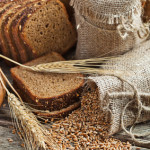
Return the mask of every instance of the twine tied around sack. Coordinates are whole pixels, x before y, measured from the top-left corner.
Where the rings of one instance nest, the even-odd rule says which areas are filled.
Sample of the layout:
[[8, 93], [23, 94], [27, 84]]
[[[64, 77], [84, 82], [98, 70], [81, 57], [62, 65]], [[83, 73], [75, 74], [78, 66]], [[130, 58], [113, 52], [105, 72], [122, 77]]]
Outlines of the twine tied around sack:
[[[142, 110], [144, 110], [148, 112], [150, 112], [150, 107], [144, 106], [141, 101], [141, 96], [145, 97], [149, 97], [150, 99], [150, 94], [144, 93], [139, 93], [138, 90], [133, 84], [126, 80], [121, 77], [114, 75], [112, 75], [118, 78], [122, 83], [126, 83], [132, 88], [134, 93], [124, 92], [120, 92], [108, 93], [107, 92], [106, 97], [115, 99], [125, 97], [132, 98], [132, 100], [126, 104], [122, 111], [121, 116], [121, 127], [133, 140], [135, 142], [139, 144], [150, 144], [150, 142], [146, 142], [140, 141], [135, 137], [142, 137], [150, 135], [150, 132], [143, 133], [141, 134], [137, 134], [133, 133], [133, 129], [134, 129], [136, 123], [140, 117]], [[126, 109], [132, 104], [133, 104], [134, 102], [137, 107], [137, 116], [134, 121], [134, 122], [130, 128], [129, 131], [127, 130], [125, 126], [123, 117], [124, 117]], [[110, 111], [109, 111], [110, 113], [112, 112]]]
[[122, 24], [120, 24], [117, 26], [117, 30], [119, 34], [122, 38], [122, 39], [126, 39], [129, 34], [127, 33], [132, 32], [137, 32], [139, 37], [139, 38], [144, 39], [148, 38], [150, 30], [149, 27], [150, 27], [150, 23], [149, 22], [147, 23], [141, 23], [140, 26], [136, 24], [133, 24], [133, 21], [126, 21], [122, 19]]

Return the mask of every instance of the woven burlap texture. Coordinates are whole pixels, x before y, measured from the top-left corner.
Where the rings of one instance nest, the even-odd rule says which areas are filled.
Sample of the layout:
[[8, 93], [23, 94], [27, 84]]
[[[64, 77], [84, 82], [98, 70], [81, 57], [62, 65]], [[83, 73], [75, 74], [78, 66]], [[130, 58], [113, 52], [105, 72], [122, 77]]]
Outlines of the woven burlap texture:
[[142, 42], [147, 38], [148, 30], [143, 24], [141, 19], [142, 9], [142, 5], [140, 0], [106, 0], [108, 1], [102, 0], [71, 0], [71, 4], [75, 10], [76, 21], [78, 32], [78, 41], [76, 53], [76, 59], [83, 59], [95, 57], [109, 56], [114, 55], [122, 54], [132, 49]]
[[[99, 90], [98, 95], [97, 104], [100, 105], [100, 109], [104, 111], [106, 119], [106, 121], [110, 122], [111, 124], [109, 130], [109, 135], [111, 135], [130, 125], [132, 125], [137, 118], [136, 123], [143, 122], [149, 120], [150, 120], [150, 66], [150, 41], [147, 41], [137, 48], [117, 58], [112, 60], [107, 63], [109, 65], [104, 67], [106, 69], [112, 69], [123, 72], [121, 76], [114, 75], [98, 76], [92, 76], [88, 77], [89, 81], [94, 81], [96, 84]], [[124, 114], [123, 115], [124, 108], [129, 105], [126, 109]], [[139, 113], [140, 117], [137, 117]]]

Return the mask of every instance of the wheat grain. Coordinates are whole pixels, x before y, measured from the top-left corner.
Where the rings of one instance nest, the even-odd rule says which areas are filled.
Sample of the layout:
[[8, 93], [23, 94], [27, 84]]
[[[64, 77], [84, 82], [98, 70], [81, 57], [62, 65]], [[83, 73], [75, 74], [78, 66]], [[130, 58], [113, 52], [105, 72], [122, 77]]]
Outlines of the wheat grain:
[[[105, 150], [113, 149], [117, 150], [124, 149], [129, 150], [132, 148], [131, 147], [130, 143], [123, 143], [119, 140], [111, 138], [103, 140], [102, 136], [106, 129], [101, 126], [101, 124], [96, 126], [95, 123], [93, 123], [89, 121], [84, 122], [84, 118], [88, 117], [88, 114], [84, 115], [81, 109], [77, 109], [79, 110], [74, 111], [71, 115], [63, 120], [59, 121], [54, 123], [50, 129], [49, 129], [52, 134], [53, 137], [59, 145], [65, 149], [78, 149], [76, 150], [83, 149], [89, 149], [87, 150], [94, 149], [107, 149]], [[99, 132], [98, 127], [102, 128], [101, 129], [101, 132]], [[65, 128], [66, 125], [70, 126], [67, 128]], [[60, 132], [62, 130], [65, 132]], [[107, 124], [104, 125], [107, 126]], [[78, 127], [79, 125], [79, 129]], [[96, 128], [96, 132], [95, 130]]]
[[82, 149], [86, 149], [90, 150], [93, 149], [97, 149], [101, 150], [103, 149], [108, 150], [112, 149], [117, 150], [124, 149], [128, 150], [132, 149], [130, 143], [123, 143], [119, 140], [111, 138], [107, 138], [107, 132], [109, 128], [110, 124], [104, 120], [105, 116], [101, 110], [100, 112], [100, 106], [98, 103], [98, 98], [96, 94], [95, 94], [98, 91], [86, 92], [82, 98], [81, 103], [82, 105], [80, 109], [74, 111], [74, 112], [64, 119], [60, 121], [55, 122], [49, 129], [49, 130], [52, 134], [53, 137], [59, 145], [65, 149], [78, 149], [76, 150]]

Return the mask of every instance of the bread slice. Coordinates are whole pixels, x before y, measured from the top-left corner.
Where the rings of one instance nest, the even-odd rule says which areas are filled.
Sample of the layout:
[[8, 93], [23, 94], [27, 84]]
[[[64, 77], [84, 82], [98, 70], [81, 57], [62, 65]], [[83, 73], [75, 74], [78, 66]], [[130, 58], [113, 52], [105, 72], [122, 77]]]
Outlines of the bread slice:
[[68, 19], [68, 16], [66, 10], [64, 6], [60, 1], [56, 0], [49, 0], [33, 13], [29, 16], [23, 19], [22, 20], [20, 26], [20, 34], [19, 34], [22, 40], [31, 50], [31, 54], [32, 53], [34, 57], [37, 57], [48, 52], [54, 51], [59, 53], [61, 54], [65, 53], [68, 49], [74, 45], [76, 41], [76, 32], [72, 25], [71, 24]]
[[24, 0], [23, 2], [18, 0], [16, 3], [12, 2], [12, 4], [10, 8], [2, 15], [0, 23], [0, 30], [1, 28], [0, 37], [1, 42], [2, 40], [1, 45], [1, 49], [5, 52], [9, 51], [9, 53], [8, 57], [13, 58], [14, 56], [14, 60], [17, 60], [18, 57], [16, 53], [13, 51], [15, 51], [14, 48], [12, 52], [6, 38], [5, 37], [5, 32], [7, 32], [6, 26], [11, 18], [13, 18], [14, 14], [20, 9], [21, 9], [26, 1], [27, 1], [29, 0]]
[[[40, 111], [38, 112], [37, 110], [35, 113], [36, 115], [42, 117], [50, 119], [50, 118], [57, 119], [63, 118], [65, 117], [73, 111], [77, 109], [81, 106], [81, 101], [78, 101], [74, 103], [65, 108], [59, 109], [61, 110], [51, 111], [47, 112], [47, 111], [42, 112]], [[21, 88], [18, 88], [16, 83], [15, 82], [14, 80], [14, 87], [21, 96], [21, 97], [25, 102], [29, 103], [31, 107], [33, 107], [37, 109], [39, 109], [39, 107], [37, 107], [37, 104], [26, 96], [26, 94], [21, 90], [19, 89]]]
[[6, 46], [3, 48], [7, 49], [11, 49], [10, 50], [12, 57], [12, 59], [18, 62], [24, 63], [25, 62], [29, 60], [29, 59], [26, 52], [25, 51], [24, 53], [22, 48], [18, 49], [17, 48], [14, 41], [12, 37], [11, 31], [11, 27], [13, 23], [13, 21], [17, 22], [19, 18], [26, 12], [28, 12], [30, 5], [32, 8], [33, 2], [35, 2], [38, 0], [33, 0], [27, 1], [29, 0], [25, 0], [21, 3], [21, 7], [18, 8], [16, 12], [11, 14], [11, 17], [7, 17], [7, 18], [4, 25], [4, 38], [3, 36], [5, 43]]
[[[1, 2], [0, 5], [0, 22], [3, 20], [1, 19], [4, 13], [6, 13], [7, 10], [11, 7], [12, 3], [13, 2]], [[0, 53], [2, 53], [7, 56], [8, 54], [9, 56], [9, 52], [7, 51], [2, 51], [1, 45], [2, 41], [0, 41]], [[1, 33], [1, 29], [0, 31]]]
[[[20, 67], [16, 67], [11, 69], [11, 73], [15, 84], [23, 93], [25, 93], [27, 101], [31, 104], [36, 105], [35, 107], [39, 109], [46, 110], [54, 111], [62, 109], [67, 107], [75, 102], [77, 102], [82, 91], [82, 87], [84, 83], [84, 80], [80, 78], [84, 76], [80, 74], [64, 74], [44, 73], [40, 73], [34, 72], [24, 69]], [[56, 61], [60, 61], [65, 60], [57, 53], [53, 52], [51, 53], [46, 55], [30, 62], [25, 65], [27, 65], [32, 66], [30, 65], [34, 65]]]
[[[7, 3], [3, 6], [2, 11], [0, 18], [0, 48], [2, 51], [3, 55], [8, 56], [6, 57], [10, 57], [11, 55], [11, 53], [9, 49], [10, 48], [6, 49], [3, 47], [8, 45], [5, 45], [5, 40], [3, 38], [4, 33], [3, 29], [3, 25], [5, 21], [5, 20], [8, 16], [10, 14], [14, 13], [14, 12], [17, 8], [18, 6], [18, 8], [22, 6], [20, 5], [23, 1], [24, 0], [19, 0], [13, 1], [9, 0], [11, 1], [5, 2]], [[11, 17], [10, 15], [9, 17]]]
[[11, 25], [9, 31], [10, 29], [9, 35], [10, 33], [11, 40], [15, 48], [18, 52], [20, 56], [21, 61], [19, 62], [24, 63], [35, 58], [36, 57], [33, 57], [32, 53], [25, 44], [24, 41], [21, 40], [18, 34], [19, 31], [21, 27], [20, 24], [20, 22], [22, 19], [27, 17], [43, 4], [43, 3], [48, 0], [39, 1], [41, 0], [33, 2], [31, 5], [26, 6], [24, 10], [18, 15], [16, 19], [14, 19]]
[[[5, 0], [1, 0], [0, 3], [0, 15], [1, 17], [2, 13], [6, 11], [6, 9], [9, 4], [7, 5], [5, 4], [9, 3]], [[1, 48], [0, 50], [0, 54], [2, 54]], [[0, 60], [1, 60], [1, 59], [0, 58]]]

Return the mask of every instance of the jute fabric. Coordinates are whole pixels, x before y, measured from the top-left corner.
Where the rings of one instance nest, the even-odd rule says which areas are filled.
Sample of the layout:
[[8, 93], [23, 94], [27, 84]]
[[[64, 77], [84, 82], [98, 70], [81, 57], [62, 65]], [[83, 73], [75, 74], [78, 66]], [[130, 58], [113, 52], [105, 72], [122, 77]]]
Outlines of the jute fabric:
[[[103, 110], [106, 122], [110, 122], [110, 126], [108, 135], [111, 135], [123, 129], [135, 140], [135, 134], [126, 130], [126, 127], [130, 126], [135, 123], [143, 122], [149, 120], [150, 120], [150, 63], [150, 41], [145, 41], [142, 45], [127, 53], [119, 57], [107, 62], [108, 66], [103, 67], [106, 69], [112, 69], [116, 70], [116, 74], [114, 74], [103, 76], [95, 75], [97, 76], [89, 76], [88, 78], [89, 86], [93, 85], [90, 81], [94, 82], [98, 88], [97, 94], [98, 96], [97, 100], [97, 104], [101, 107], [99, 109]], [[121, 71], [122, 75], [117, 76], [117, 71]], [[84, 108], [89, 108], [88, 106]], [[91, 117], [90, 115], [89, 113], [89, 117]], [[92, 104], [92, 98], [91, 101]], [[132, 127], [131, 130], [132, 132]]]
[[122, 54], [132, 49], [138, 45], [145, 40], [148, 36], [149, 32], [149, 28], [143, 24], [141, 17], [142, 13], [142, 5], [140, 0], [84, 0], [71, 0], [71, 4], [75, 10], [76, 21], [78, 32], [78, 41], [76, 53], [76, 59], [85, 59], [87, 58], [98, 57], [116, 55]]

